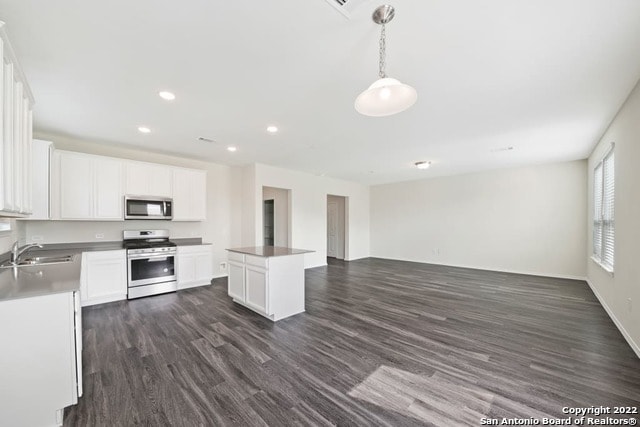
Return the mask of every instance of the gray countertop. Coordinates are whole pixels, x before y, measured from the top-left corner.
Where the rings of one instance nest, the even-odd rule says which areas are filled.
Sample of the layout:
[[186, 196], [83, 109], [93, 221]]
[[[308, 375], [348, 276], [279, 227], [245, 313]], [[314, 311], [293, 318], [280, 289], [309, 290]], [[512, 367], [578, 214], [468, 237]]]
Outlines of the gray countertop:
[[81, 252], [75, 252], [54, 250], [47, 251], [47, 255], [66, 255], [73, 254], [73, 261], [65, 263], [34, 266], [25, 266], [9, 268], [0, 268], [0, 302], [7, 300], [40, 296], [58, 293], [78, 291], [80, 286]]
[[[55, 293], [77, 291], [80, 286], [80, 276], [82, 252], [95, 251], [123, 250], [123, 241], [109, 241], [107, 242], [89, 242], [45, 244], [42, 249], [36, 248], [30, 249], [28, 255], [74, 255], [73, 261], [68, 263], [53, 264], [36, 266], [25, 266], [10, 268], [0, 268], [0, 301], [46, 295]], [[189, 246], [206, 245], [201, 238], [185, 238], [181, 239], [170, 239], [178, 246]], [[10, 253], [0, 254], [0, 263], [7, 261]]]
[[227, 251], [263, 257], [273, 257], [295, 255], [309, 253], [311, 253], [315, 251], [308, 250], [285, 247], [273, 246], [255, 246], [257, 247], [252, 247], [230, 248], [226, 249]]
[[[66, 243], [60, 243], [44, 244], [44, 249], [32, 249], [31, 252], [35, 252], [53, 250], [72, 250], [81, 252], [94, 251], [102, 251], [123, 249], [123, 241], [108, 241], [106, 242], [88, 242]], [[175, 239], [169, 239], [178, 246], [191, 246], [206, 245], [210, 243], [203, 243], [201, 238], [179, 238]]]

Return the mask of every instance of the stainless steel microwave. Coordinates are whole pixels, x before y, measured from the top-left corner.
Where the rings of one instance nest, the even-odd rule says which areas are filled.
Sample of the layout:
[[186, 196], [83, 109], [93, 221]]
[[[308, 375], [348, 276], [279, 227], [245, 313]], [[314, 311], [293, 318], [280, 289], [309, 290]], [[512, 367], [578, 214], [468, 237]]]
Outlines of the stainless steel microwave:
[[145, 220], [149, 219], [172, 220], [172, 206], [173, 202], [171, 198], [144, 196], [139, 196], [127, 195], [125, 198], [125, 214], [124, 216], [126, 220], [139, 219]]

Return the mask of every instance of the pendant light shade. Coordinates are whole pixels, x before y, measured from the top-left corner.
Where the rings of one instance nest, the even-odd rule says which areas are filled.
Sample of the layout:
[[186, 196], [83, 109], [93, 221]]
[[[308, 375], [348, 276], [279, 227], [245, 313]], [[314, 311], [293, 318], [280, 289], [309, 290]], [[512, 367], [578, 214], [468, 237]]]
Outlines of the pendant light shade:
[[386, 39], [385, 24], [389, 23], [395, 16], [395, 11], [393, 7], [388, 5], [382, 5], [375, 10], [372, 16], [373, 21], [377, 24], [381, 25], [379, 67], [379, 79], [357, 97], [355, 103], [355, 109], [360, 113], [364, 115], [378, 117], [387, 116], [399, 113], [411, 107], [417, 101], [417, 91], [412, 87], [402, 83], [396, 79], [387, 77], [385, 70], [386, 62]]
[[366, 90], [361, 93], [356, 99], [355, 104], [355, 109], [360, 113], [368, 116], [379, 117], [392, 115], [403, 111], [411, 107], [417, 100], [417, 91], [412, 87], [402, 83], [395, 79], [386, 77], [377, 80]]

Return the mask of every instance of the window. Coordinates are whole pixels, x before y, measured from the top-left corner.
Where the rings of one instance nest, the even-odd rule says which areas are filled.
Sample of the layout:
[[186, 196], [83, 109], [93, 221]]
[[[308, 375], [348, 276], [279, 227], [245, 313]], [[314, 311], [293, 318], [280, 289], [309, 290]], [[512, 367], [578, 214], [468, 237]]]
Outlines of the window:
[[613, 272], [614, 266], [614, 247], [615, 225], [614, 213], [615, 177], [615, 167], [614, 148], [612, 143], [612, 146], [605, 156], [596, 166], [594, 172], [594, 183], [593, 188], [594, 192], [593, 259], [609, 272]]

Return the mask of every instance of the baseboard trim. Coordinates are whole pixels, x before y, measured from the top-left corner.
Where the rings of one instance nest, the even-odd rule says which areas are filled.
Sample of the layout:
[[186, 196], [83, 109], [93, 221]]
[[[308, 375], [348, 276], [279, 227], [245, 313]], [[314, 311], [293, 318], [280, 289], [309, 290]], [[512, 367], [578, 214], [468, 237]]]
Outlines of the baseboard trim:
[[450, 264], [431, 262], [427, 262], [423, 260], [416, 260], [400, 258], [378, 257], [372, 256], [372, 258], [386, 259], [398, 261], [403, 261], [442, 266], [458, 268], [463, 268], [486, 271], [505, 273], [534, 276], [564, 279], [585, 281], [587, 280], [585, 276], [581, 276], [561, 274], [547, 273], [513, 270], [507, 269], [476, 266], [472, 265]]
[[640, 345], [634, 342], [632, 338], [625, 329], [622, 324], [617, 318], [613, 312], [606, 303], [604, 299], [597, 290], [587, 278], [586, 281], [592, 291], [600, 303], [623, 336], [634, 352], [639, 359], [640, 357]]

